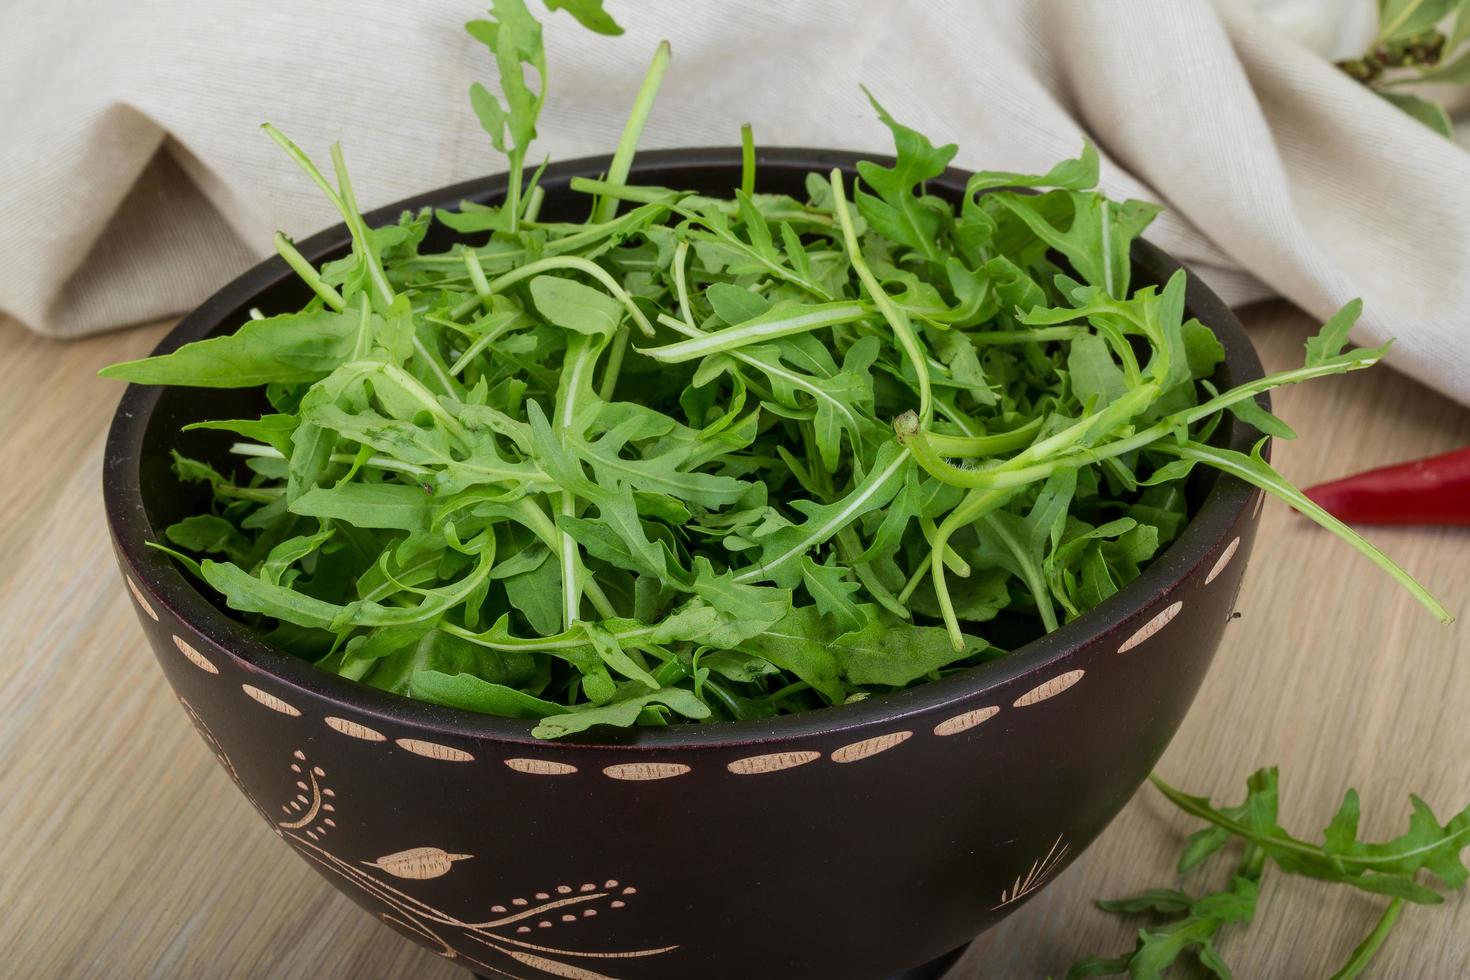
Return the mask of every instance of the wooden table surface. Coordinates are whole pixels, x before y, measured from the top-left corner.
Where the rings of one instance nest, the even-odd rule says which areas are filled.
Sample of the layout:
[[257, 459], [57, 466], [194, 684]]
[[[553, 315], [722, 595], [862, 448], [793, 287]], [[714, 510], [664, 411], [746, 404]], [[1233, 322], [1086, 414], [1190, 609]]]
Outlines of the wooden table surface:
[[[464, 974], [368, 917], [280, 844], [247, 805], [192, 729], [152, 660], [113, 562], [101, 511], [100, 473], [103, 438], [122, 386], [93, 377], [101, 365], [146, 353], [165, 330], [161, 325], [68, 344], [35, 339], [12, 323], [0, 323], [0, 460], [0, 636], [0, 973], [18, 977], [165, 977], [460, 978]], [[1446, 815], [1470, 802], [1470, 626], [1443, 627], [1347, 547], [1270, 500], [1234, 621], [1191, 714], [1158, 768], [1168, 780], [1188, 790], [1238, 801], [1246, 774], [1262, 765], [1281, 765], [1283, 824], [1309, 837], [1329, 819], [1346, 787], [1362, 791], [1364, 832], [1389, 837], [1404, 827], [1412, 791]], [[1134, 927], [1093, 909], [1090, 900], [1175, 883], [1173, 863], [1190, 824], [1145, 787], [1091, 849], [1032, 901], [975, 944], [950, 979], [1061, 976], [1076, 957], [1131, 948]], [[1277, 464], [1298, 484], [1470, 444], [1470, 412], [1383, 368], [1281, 392], [1276, 407], [1302, 437], [1275, 449]], [[1266, 885], [1255, 925], [1227, 933], [1221, 949], [1239, 977], [1327, 977], [1375, 922], [1383, 901], [1356, 891], [1277, 877]], [[1444, 907], [1409, 907], [1374, 967], [1374, 977], [1470, 977], [1470, 900], [1456, 895]], [[1458, 611], [1470, 609], [1470, 530], [1377, 530], [1372, 536]], [[1296, 365], [1311, 324], [1299, 312], [1275, 303], [1246, 311], [1245, 319], [1270, 369]]]

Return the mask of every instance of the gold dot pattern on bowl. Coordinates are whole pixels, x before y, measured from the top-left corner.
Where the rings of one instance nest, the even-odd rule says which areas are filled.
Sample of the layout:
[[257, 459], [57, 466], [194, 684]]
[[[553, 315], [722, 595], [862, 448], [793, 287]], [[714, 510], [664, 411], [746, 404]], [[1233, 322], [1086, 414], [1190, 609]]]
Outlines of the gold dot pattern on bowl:
[[934, 734], [942, 737], [955, 735], [973, 728], [995, 716], [1000, 710], [998, 706], [987, 706], [968, 711], [940, 722], [933, 730]]
[[441, 761], [466, 762], [474, 761], [475, 756], [464, 750], [434, 742], [411, 738], [397, 738], [395, 744], [407, 751], [424, 757]]
[[219, 672], [218, 668], [195, 648], [181, 637], [175, 634], [172, 638], [174, 644], [183, 656], [200, 669], [208, 673], [217, 675]]
[[380, 732], [365, 725], [346, 719], [334, 716], [326, 716], [323, 721], [327, 726], [341, 734], [364, 741], [375, 742], [381, 742], [386, 741], [386, 737]]
[[506, 766], [518, 772], [535, 775], [567, 775], [576, 773], [578, 769], [573, 765], [544, 759], [522, 758], [509, 758], [504, 761]]
[[848, 744], [834, 751], [831, 756], [833, 761], [839, 763], [850, 763], [862, 760], [894, 748], [909, 739], [913, 733], [906, 730], [888, 733]]
[[729, 772], [739, 775], [754, 775], [784, 770], [807, 764], [821, 757], [821, 753], [814, 751], [786, 751], [745, 757], [728, 763], [727, 768]]
[[[796, 749], [741, 757], [725, 764], [726, 771], [738, 776], [758, 775], [800, 767], [822, 759], [821, 751]], [[630, 782], [657, 781], [691, 773], [691, 766], [683, 763], [643, 761], [608, 765], [600, 771], [607, 778]], [[831, 761], [840, 764], [860, 761], [897, 747], [913, 736], [913, 730], [901, 730], [870, 737], [841, 746], [830, 754]], [[400, 749], [435, 761], [474, 762], [477, 756], [464, 749], [418, 738], [403, 737], [391, 740]], [[1086, 670], [1078, 668], [1057, 675], [1023, 693], [1011, 703], [1015, 709], [1031, 706], [1059, 695], [1082, 680]], [[1002, 709], [997, 704], [971, 709], [938, 722], [932, 729], [933, 736], [946, 737], [969, 731], [996, 716]], [[540, 776], [574, 775], [580, 771], [576, 765], [547, 759], [514, 757], [500, 760], [514, 772]], [[323, 723], [341, 735], [371, 743], [387, 743], [389, 736], [364, 724], [343, 717], [327, 715]], [[1143, 624], [1118, 650], [1124, 652], [1146, 641], [1171, 621], [1183, 607], [1178, 600]], [[244, 693], [259, 704], [288, 717], [301, 717], [302, 711], [285, 700], [247, 682], [240, 685]], [[180, 636], [172, 636], [174, 644], [186, 658], [207, 673], [218, 675], [220, 670]], [[1217, 577], [1239, 548], [1238, 537], [1229, 543], [1205, 581]]]
[[1175, 601], [1153, 617], [1135, 632], [1117, 649], [1120, 654], [1135, 648], [1158, 633], [1176, 617], [1183, 607], [1183, 601]]
[[1209, 584], [1214, 581], [1229, 564], [1236, 552], [1240, 544], [1240, 539], [1237, 535], [1227, 546], [1206, 577], [1205, 584]]
[[1079, 668], [1055, 676], [1025, 693], [1013, 702], [1013, 707], [1019, 708], [1031, 706], [1054, 697], [1075, 685], [1083, 678], [1085, 671]]
[[683, 775], [690, 771], [690, 766], [680, 763], [639, 762], [613, 765], [603, 769], [604, 775], [614, 779], [628, 781], [646, 781], [666, 779]]
[[155, 622], [159, 621], [159, 617], [157, 613], [144, 595], [140, 588], [130, 576], [125, 576], [126, 583], [133, 597], [143, 611]]
[[242, 684], [242, 689], [247, 695], [260, 704], [276, 712], [293, 717], [300, 717], [302, 713], [299, 709], [278, 697], [250, 684]]

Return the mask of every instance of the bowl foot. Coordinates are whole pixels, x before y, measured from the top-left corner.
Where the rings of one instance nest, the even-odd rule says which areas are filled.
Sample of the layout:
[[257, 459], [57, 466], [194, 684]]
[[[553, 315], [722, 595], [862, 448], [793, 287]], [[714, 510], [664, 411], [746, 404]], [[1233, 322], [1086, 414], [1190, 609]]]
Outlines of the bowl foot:
[[969, 947], [968, 943], [937, 958], [908, 970], [890, 979], [893, 980], [939, 980], [947, 974], [951, 967], [957, 963]]
[[[891, 980], [940, 980], [963, 955], [970, 945], [966, 944], [924, 964], [919, 965], [889, 979]], [[480, 980], [493, 980], [483, 974], [475, 973], [474, 976]]]

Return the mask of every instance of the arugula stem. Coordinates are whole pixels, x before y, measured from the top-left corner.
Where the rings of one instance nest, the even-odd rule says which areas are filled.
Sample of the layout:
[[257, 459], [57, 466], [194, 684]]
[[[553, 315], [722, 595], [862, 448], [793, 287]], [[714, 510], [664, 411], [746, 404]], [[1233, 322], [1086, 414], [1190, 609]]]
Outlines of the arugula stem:
[[688, 240], [680, 240], [675, 249], [671, 267], [676, 289], [676, 293], [682, 318], [690, 333], [697, 336], [701, 334], [693, 319], [692, 307], [690, 303], [686, 277], [686, 266], [689, 244]]
[[276, 250], [292, 269], [306, 282], [328, 307], [339, 312], [345, 308], [345, 301], [338, 291], [322, 279], [318, 271], [294, 246], [284, 233], [278, 231], [273, 239]]
[[962, 527], [967, 526], [1004, 504], [1014, 494], [1012, 489], [972, 491], [940, 523], [932, 539], [929, 566], [937, 601], [953, 648], [957, 651], [963, 651], [965, 643], [947, 586], [943, 556], [950, 537]]
[[532, 262], [505, 273], [488, 283], [488, 289], [492, 294], [504, 291], [508, 286], [548, 271], [568, 269], [585, 273], [598, 281], [616, 299], [621, 303], [645, 335], [652, 337], [655, 333], [654, 329], [632, 298], [612, 277], [606, 270], [591, 260], [576, 256], [555, 256]]
[[862, 255], [849, 211], [844, 189], [844, 180], [840, 170], [834, 167], [829, 177], [833, 195], [833, 208], [841, 228], [849, 261], [876, 307], [888, 322], [915, 371], [920, 397], [919, 415], [921, 427], [927, 428], [932, 421], [933, 411], [931, 388], [927, 359], [911, 323], [903, 312], [896, 306], [868, 267]]
[[[963, 578], [968, 578], [972, 571], [970, 564], [946, 544], [942, 549], [945, 565], [955, 574]], [[919, 526], [927, 541], [932, 541], [937, 529], [935, 522], [930, 518], [922, 518], [919, 522]]]
[[[1049, 587], [1032, 562], [1026, 562], [1027, 550], [1023, 542], [1017, 540], [1003, 523], [995, 520], [987, 513], [978, 519], [1000, 540], [1016, 559], [1021, 575], [1035, 602], [1045, 630], [1049, 633], [1055, 631], [1059, 625]], [[936, 555], [941, 552], [936, 548]]]
[[629, 332], [626, 325], [620, 325], [614, 335], [609, 347], [609, 354], [597, 395], [604, 401], [612, 401], [628, 344]]
[[768, 695], [769, 699], [773, 701], [778, 701], [796, 694], [811, 689], [810, 684], [804, 681], [796, 681], [782, 687]]
[[[700, 220], [700, 211], [713, 210], [730, 217], [738, 216], [738, 203], [732, 200], [708, 197], [691, 192], [651, 186], [627, 185], [614, 185], [602, 180], [585, 177], [573, 177], [569, 182], [569, 189], [578, 192], [611, 197], [618, 200], [644, 204], [662, 205], [691, 220]], [[836, 221], [831, 215], [799, 206], [795, 209], [772, 208], [761, 213], [771, 223], [788, 222], [815, 225], [824, 233], [829, 233]]]
[[867, 478], [868, 487], [857, 491], [845, 498], [845, 506], [837, 513], [821, 523], [810, 521], [815, 527], [802, 526], [804, 533], [800, 539], [779, 555], [769, 561], [751, 566], [734, 576], [735, 583], [748, 584], [765, 579], [794, 558], [806, 553], [813, 547], [847, 527], [860, 513], [867, 500], [880, 492], [908, 461], [910, 455], [906, 449], [896, 454], [891, 462], [880, 472]]
[[260, 126], [285, 152], [322, 191], [339, 211], [346, 211], [343, 200], [312, 161], [299, 147], [283, 133], [267, 121]]
[[610, 198], [617, 201], [624, 201], [642, 204], [669, 204], [691, 196], [690, 192], [682, 192], [665, 188], [614, 183], [607, 180], [576, 176], [569, 181], [569, 188], [574, 191]]
[[449, 369], [449, 375], [459, 376], [471, 362], [496, 341], [513, 329], [526, 325], [527, 321], [519, 316], [508, 318], [472, 342]]
[[[489, 649], [505, 652], [524, 652], [535, 653], [548, 651], [576, 649], [590, 645], [586, 633], [580, 629], [568, 630], [550, 637], [537, 637], [523, 638], [506, 636], [501, 639], [492, 639], [483, 634], [473, 632], [449, 622], [443, 622], [437, 627], [445, 632]], [[657, 630], [657, 626], [642, 626], [608, 631], [609, 635], [619, 643], [627, 643], [652, 636]]]
[[469, 248], [460, 248], [461, 255], [475, 293], [488, 312], [491, 307], [492, 291], [478, 256], [474, 250]]
[[748, 122], [741, 125], [742, 166], [740, 187], [743, 193], [748, 196], [755, 193], [756, 159], [752, 125]]
[[1163, 452], [1212, 466], [1245, 481], [1286, 501], [1296, 510], [1350, 544], [1401, 585], [1442, 623], [1452, 623], [1455, 617], [1434, 596], [1388, 556], [1350, 527], [1334, 517], [1289, 483], [1277, 472], [1262, 460], [1192, 442], [1181, 445], [1161, 441], [1156, 448]]
[[[646, 123], [671, 58], [671, 46], [666, 40], [659, 43], [636, 98], [605, 178], [607, 183], [616, 186], [626, 182], [639, 139]], [[611, 220], [616, 212], [618, 200], [603, 196], [597, 200], [592, 213], [592, 222], [603, 222]]]
[[1330, 980], [1352, 980], [1360, 975], [1370, 964], [1372, 959], [1382, 947], [1397, 921], [1404, 906], [1404, 898], [1395, 897], [1389, 903], [1372, 931], [1354, 950], [1346, 964], [1331, 976]]
[[459, 388], [446, 371], [441, 359], [428, 349], [416, 334], [412, 338], [411, 343], [416, 355], [425, 365], [446, 394], [452, 397], [457, 397], [460, 392]]
[[[1264, 837], [1247, 824], [1230, 818], [1208, 806], [1206, 801], [1188, 795], [1170, 785], [1156, 774], [1151, 773], [1148, 778], [1162, 794], [1182, 810], [1255, 844], [1268, 843], [1274, 849], [1312, 857], [1322, 857], [1325, 853], [1322, 848], [1286, 835], [1276, 834]], [[1393, 865], [1426, 852], [1446, 847], [1446, 842], [1470, 841], [1470, 822], [1457, 831], [1419, 846], [1392, 852], [1384, 852], [1367, 855], [1332, 855], [1333, 859], [1344, 871], [1372, 870], [1379, 865]]]
[[520, 216], [522, 188], [524, 171], [524, 148], [516, 147], [507, 152], [509, 175], [506, 200], [503, 207], [509, 218], [509, 232], [512, 236], [520, 232]]
[[1353, 350], [1323, 364], [1307, 366], [1275, 373], [1228, 390], [1195, 407], [1180, 412], [1171, 417], [1176, 423], [1192, 424], [1247, 399], [1269, 390], [1309, 380], [1368, 368], [1378, 363], [1386, 352], [1386, 345], [1382, 348]]
[[[776, 339], [858, 321], [871, 316], [872, 310], [863, 303], [851, 302], [810, 307], [788, 316], [764, 314], [749, 321], [719, 330], [700, 334], [697, 338], [653, 348], [639, 348], [641, 354], [664, 363], [679, 363]], [[658, 322], [677, 330], [683, 323], [667, 314], [658, 314]]]
[[217, 483], [212, 486], [212, 491], [219, 496], [248, 501], [264, 503], [273, 502], [286, 493], [285, 487], [243, 487], [228, 483]]
[[897, 597], [897, 601], [906, 605], [919, 584], [928, 576], [932, 565], [926, 561], [917, 564]]
[[995, 331], [975, 331], [967, 334], [968, 339], [977, 346], [1019, 344], [1026, 343], [1068, 340], [1072, 340], [1090, 333], [1086, 328], [1061, 326], [1029, 330]]
[[372, 338], [371, 325], [371, 311], [370, 300], [366, 293], [359, 293], [359, 316], [358, 329], [354, 345], [353, 360], [359, 360], [365, 357], [370, 351]]
[[1029, 422], [1009, 431], [984, 435], [954, 436], [930, 431], [922, 434], [927, 448], [942, 456], [974, 458], [996, 455], [1028, 446], [1045, 422], [1045, 416], [1039, 416]]
[[530, 225], [535, 223], [544, 200], [546, 190], [538, 183], [532, 187], [523, 211], [522, 220], [522, 225]]
[[[362, 465], [420, 476], [429, 476], [434, 473], [431, 469], [380, 455], [373, 455], [362, 461]], [[271, 446], [260, 444], [237, 442], [230, 446], [230, 452], [237, 455], [262, 458], [287, 459], [280, 451]], [[357, 462], [357, 454], [335, 453], [329, 456], [331, 462], [349, 464]]]
[[[847, 404], [801, 374], [786, 370], [769, 361], [758, 361], [737, 348], [728, 352], [735, 359], [783, 381], [811, 396], [814, 400], [827, 403], [843, 420], [850, 431], [859, 428], [859, 419]], [[684, 269], [689, 243], [681, 241], [674, 251], [672, 270], [683, 323], [671, 317], [661, 316], [658, 322], [688, 336], [696, 338], [708, 336], [694, 325]]]
[[871, 598], [884, 608], [903, 620], [912, 620], [912, 613], [879, 579], [871, 563], [856, 560], [863, 552], [860, 541], [851, 527], [845, 527], [834, 536], [834, 544], [842, 560], [850, 565], [855, 576]]
[[384, 362], [362, 361], [351, 362], [343, 367], [364, 366], [382, 373], [402, 388], [417, 401], [454, 436], [462, 441], [468, 441], [468, 434], [456, 417], [447, 411], [434, 395], [415, 378], [396, 365]]
[[339, 205], [347, 224], [353, 232], [355, 249], [366, 267], [377, 298], [385, 309], [392, 303], [395, 297], [389, 284], [379, 255], [373, 245], [370, 232], [363, 219], [354, 194], [340, 144], [333, 142], [330, 151], [340, 194]]

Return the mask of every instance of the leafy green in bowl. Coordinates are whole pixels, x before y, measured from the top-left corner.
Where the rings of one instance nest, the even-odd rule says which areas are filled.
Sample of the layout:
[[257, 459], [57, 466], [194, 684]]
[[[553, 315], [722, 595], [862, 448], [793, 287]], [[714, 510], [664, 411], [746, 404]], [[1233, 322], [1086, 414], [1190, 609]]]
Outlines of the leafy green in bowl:
[[[1274, 493], [1356, 545], [1441, 616], [1447, 613], [1391, 561], [1294, 490], [1262, 459], [1209, 444], [1226, 412], [1273, 436], [1292, 434], [1255, 399], [1273, 387], [1373, 365], [1384, 350], [1344, 350], [1358, 303], [1332, 318], [1308, 347], [1305, 366], [1219, 392], [1208, 383], [1223, 353], [1211, 329], [1185, 314], [1186, 273], [1141, 288], [1131, 281], [1130, 248], [1158, 208], [1098, 193], [1098, 156], [1090, 146], [1045, 174], [974, 173], [957, 202], [926, 192], [954, 156], [872, 104], [895, 138], [895, 160], [808, 176], [804, 196], [764, 193], [749, 127], [740, 184], [727, 198], [627, 182], [634, 149], [669, 56], [661, 45], [605, 177], [570, 181], [585, 198], [586, 221], [542, 220], [541, 172], [523, 167], [546, 86], [540, 27], [519, 0], [496, 0], [496, 18], [468, 25], [497, 57], [503, 97], [475, 85], [471, 103], [511, 169], [504, 203], [404, 214], [396, 225], [366, 226], [337, 146], [332, 182], [282, 133], [266, 128], [339, 208], [354, 238], [351, 254], [316, 268], [282, 235], [276, 247], [314, 293], [303, 310], [253, 318], [234, 332], [103, 372], [138, 383], [262, 389], [268, 412], [190, 425], [229, 434], [234, 468], [176, 455], [177, 477], [209, 485], [211, 506], [168, 527], [166, 548], [275, 644], [341, 675], [409, 697], [497, 715], [538, 719], [536, 735], [556, 738], [593, 727], [758, 718], [844, 703], [923, 682], [997, 656], [1090, 610], [1133, 580], [1188, 521], [1186, 481], [1201, 463]], [[476, 243], [437, 253], [420, 248], [435, 221]], [[597, 4], [577, 4], [581, 20], [608, 29]]]

